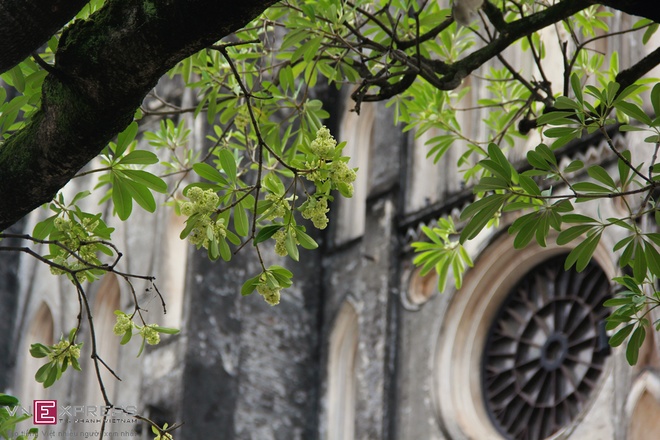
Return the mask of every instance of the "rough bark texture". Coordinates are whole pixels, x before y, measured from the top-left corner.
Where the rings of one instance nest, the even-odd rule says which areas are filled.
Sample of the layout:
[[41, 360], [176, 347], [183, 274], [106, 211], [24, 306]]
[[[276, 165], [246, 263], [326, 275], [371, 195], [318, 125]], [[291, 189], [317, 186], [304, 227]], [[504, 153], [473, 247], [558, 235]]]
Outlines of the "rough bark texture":
[[622, 11], [628, 14], [650, 19], [656, 22], [660, 22], [660, 3], [654, 1], [642, 0], [609, 0], [593, 1], [593, 0], [589, 2], [593, 4], [598, 4]]
[[110, 0], [103, 9], [88, 20], [75, 23], [62, 36], [56, 58], [55, 73], [49, 74], [43, 86], [42, 108], [25, 128], [8, 139], [0, 150], [0, 230], [4, 229], [40, 205], [49, 201], [63, 185], [71, 179], [80, 168], [97, 155], [111, 138], [128, 125], [143, 98], [163, 74], [177, 62], [224, 37], [247, 23], [275, 1], [271, 0], [248, 0], [232, 3], [209, 0], [146, 0], [128, 3], [118, 0]]
[[48, 41], [53, 35], [75, 16], [89, 0], [0, 0], [0, 41], [2, 45], [0, 52], [0, 74], [11, 68]]

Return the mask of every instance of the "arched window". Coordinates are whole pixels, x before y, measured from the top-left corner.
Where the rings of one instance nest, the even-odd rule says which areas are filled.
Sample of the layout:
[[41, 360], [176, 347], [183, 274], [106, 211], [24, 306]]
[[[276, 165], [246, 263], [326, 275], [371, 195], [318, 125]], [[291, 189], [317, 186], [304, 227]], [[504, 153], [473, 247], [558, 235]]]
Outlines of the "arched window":
[[[120, 309], [120, 290], [117, 278], [114, 274], [109, 273], [102, 279], [93, 307], [93, 318], [98, 355], [102, 358], [105, 363], [113, 369], [117, 368], [119, 337], [113, 334], [113, 328], [117, 318], [113, 311]], [[85, 369], [86, 373], [86, 383], [85, 402], [89, 405], [101, 406], [105, 405], [99, 385], [95, 367], [93, 362], [89, 357], [85, 359], [88, 363]], [[116, 385], [116, 379], [100, 364], [100, 369], [107, 395], [112, 401]], [[91, 342], [85, 351], [89, 355], [91, 348]]]
[[339, 206], [338, 223], [335, 236], [336, 243], [340, 244], [358, 237], [362, 236], [365, 230], [366, 209], [366, 200], [368, 195], [369, 171], [369, 163], [372, 140], [372, 131], [375, 114], [373, 105], [363, 104], [359, 115], [346, 109], [341, 125], [340, 138], [348, 143], [342, 152], [351, 158], [349, 164], [350, 168], [359, 168], [356, 180], [353, 184], [354, 188], [353, 197], [349, 199], [339, 198]]
[[626, 414], [629, 418], [628, 427], [628, 434], [627, 438], [631, 440], [641, 440], [655, 438], [660, 438], [660, 420], [657, 416], [660, 412], [660, 377], [652, 370], [646, 370], [633, 382], [626, 404]]
[[330, 337], [329, 369], [328, 374], [328, 393], [327, 397], [328, 419], [327, 440], [350, 440], [354, 439], [355, 421], [356, 379], [356, 356], [358, 344], [358, 316], [351, 304], [345, 302], [342, 306]]
[[22, 367], [19, 371], [20, 379], [19, 378], [20, 388], [19, 398], [24, 407], [31, 405], [33, 400], [46, 398], [46, 392], [41, 383], [36, 382], [35, 377], [36, 371], [44, 365], [44, 359], [38, 359], [31, 356], [29, 352], [30, 345], [34, 343], [40, 343], [46, 345], [52, 345], [54, 342], [54, 320], [51, 312], [46, 303], [42, 302], [32, 318], [19, 355], [23, 356], [24, 362]]
[[164, 266], [165, 268], [162, 286], [166, 286], [161, 292], [164, 296], [167, 312], [162, 319], [162, 325], [175, 328], [179, 328], [181, 323], [186, 274], [188, 249], [188, 241], [179, 239], [179, 234], [185, 227], [185, 222], [186, 218], [182, 216], [178, 216], [173, 213], [170, 217], [167, 226], [167, 236], [166, 247], [164, 255]]

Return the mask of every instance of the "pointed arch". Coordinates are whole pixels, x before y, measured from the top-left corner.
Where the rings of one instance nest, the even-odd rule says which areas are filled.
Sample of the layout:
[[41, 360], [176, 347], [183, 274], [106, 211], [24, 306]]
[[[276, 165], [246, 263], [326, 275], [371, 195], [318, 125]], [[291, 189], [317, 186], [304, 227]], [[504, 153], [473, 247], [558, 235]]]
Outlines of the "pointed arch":
[[[120, 289], [118, 280], [115, 274], [109, 273], [104, 276], [96, 296], [93, 307], [93, 318], [98, 355], [102, 358], [104, 362], [112, 368], [116, 369], [118, 358], [118, 349], [119, 341], [113, 330], [116, 319], [114, 311], [120, 309]], [[93, 361], [88, 357], [88, 364], [86, 368], [85, 402], [90, 405], [98, 405], [103, 406], [105, 403], [98, 383], [96, 371]], [[101, 372], [107, 395], [112, 401], [117, 380], [101, 366]], [[89, 350], [91, 350], [91, 342]]]
[[335, 236], [338, 245], [362, 236], [365, 230], [366, 212], [366, 203], [369, 187], [369, 164], [372, 146], [372, 137], [375, 115], [374, 105], [363, 104], [361, 113], [359, 116], [347, 108], [342, 119], [340, 130], [340, 139], [347, 142], [343, 155], [350, 157], [349, 166], [353, 168], [358, 168], [357, 177], [354, 183], [354, 193], [351, 199], [340, 198], [339, 205], [338, 224]]
[[359, 333], [358, 316], [352, 305], [348, 302], [344, 302], [336, 319], [330, 338], [327, 405], [328, 409], [328, 421], [327, 440], [353, 440], [355, 431], [356, 381], [356, 358], [358, 347]]
[[42, 301], [35, 312], [32, 316], [29, 327], [25, 336], [20, 353], [23, 358], [22, 368], [18, 370], [20, 388], [19, 397], [21, 401], [24, 405], [31, 404], [32, 400], [46, 398], [47, 390], [44, 389], [41, 383], [36, 382], [35, 377], [36, 372], [44, 363], [44, 359], [38, 359], [31, 356], [29, 352], [30, 345], [34, 343], [40, 343], [46, 345], [50, 345], [54, 344], [54, 319], [51, 311], [48, 305]]

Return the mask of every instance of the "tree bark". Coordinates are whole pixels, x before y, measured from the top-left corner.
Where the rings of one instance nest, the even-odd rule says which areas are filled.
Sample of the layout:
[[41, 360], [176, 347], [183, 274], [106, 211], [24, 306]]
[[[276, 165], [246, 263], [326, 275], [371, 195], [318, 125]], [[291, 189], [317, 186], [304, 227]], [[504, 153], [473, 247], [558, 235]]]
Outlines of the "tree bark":
[[5, 72], [20, 62], [44, 44], [79, 12], [89, 0], [0, 0], [0, 41], [2, 45], [0, 52], [0, 73]]
[[108, 0], [103, 9], [86, 21], [76, 22], [64, 32], [60, 41], [53, 72], [47, 76], [43, 86], [41, 108], [26, 127], [13, 135], [0, 147], [0, 232], [39, 206], [50, 201], [58, 191], [86, 164], [97, 155], [113, 137], [130, 123], [143, 98], [155, 85], [161, 76], [179, 61], [212, 44], [243, 26], [272, 4], [275, 0], [244, 0], [240, 2], [224, 2], [216, 0], [145, 0], [130, 2], [122, 0]]
[[660, 22], [660, 5], [657, 1], [643, 0], [601, 0], [597, 1], [591, 0], [590, 3], [594, 4], [598, 4], [622, 11], [627, 14], [647, 18], [655, 22]]

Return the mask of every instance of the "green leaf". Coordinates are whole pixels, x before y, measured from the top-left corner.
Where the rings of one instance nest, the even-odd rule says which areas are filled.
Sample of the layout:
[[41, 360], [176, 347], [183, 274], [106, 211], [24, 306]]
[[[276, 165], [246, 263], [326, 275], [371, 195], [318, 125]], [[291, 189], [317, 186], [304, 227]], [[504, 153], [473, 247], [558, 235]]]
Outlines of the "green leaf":
[[578, 182], [573, 185], [573, 189], [578, 192], [588, 193], [607, 194], [612, 193], [612, 190], [592, 182]]
[[318, 243], [310, 236], [303, 231], [301, 227], [296, 227], [296, 237], [301, 246], [306, 249], [314, 249], [318, 248]]
[[192, 215], [186, 220], [186, 225], [185, 227], [180, 234], [180, 239], [185, 239], [192, 231], [197, 225], [200, 215], [201, 214], [197, 213]]
[[[621, 185], [625, 187], [628, 182], [628, 178], [632, 169], [621, 159], [618, 159], [618, 168]], [[631, 164], [631, 153], [629, 150], [621, 151], [621, 155]]]
[[35, 375], [35, 380], [40, 383], [44, 383], [47, 379], [53, 366], [52, 362], [50, 362], [43, 365], [43, 366], [38, 369]]
[[234, 218], [233, 216], [234, 223], [234, 227], [237, 234], [241, 236], [247, 236], [249, 232], [249, 222], [247, 214], [245, 210], [239, 206], [234, 207]]
[[557, 110], [555, 111], [551, 111], [542, 115], [537, 119], [537, 123], [539, 126], [548, 124], [553, 125], [557, 125], [574, 124], [576, 121], [568, 118], [575, 117], [575, 111], [561, 111]]
[[631, 297], [620, 297], [616, 298], [613, 298], [606, 300], [603, 304], [604, 307], [615, 307], [623, 305], [626, 305], [631, 303]]
[[660, 83], [657, 83], [653, 88], [650, 95], [651, 101], [654, 111], [655, 115], [658, 116], [660, 115]]
[[657, 277], [660, 277], [660, 254], [656, 248], [655, 248], [651, 242], [645, 241], [644, 244], [644, 252], [648, 266], [648, 268], [651, 272], [651, 273]]
[[213, 261], [217, 260], [217, 259], [220, 255], [219, 246], [219, 242], [213, 236], [209, 238], [208, 255], [210, 260]]
[[596, 220], [590, 217], [580, 214], [568, 214], [564, 216], [563, 217], [563, 222], [568, 223], [598, 223]]
[[268, 274], [273, 276], [276, 280], [279, 286], [283, 288], [289, 288], [292, 284], [291, 279], [293, 275], [290, 271], [280, 266], [275, 265], [268, 268]]
[[577, 272], [581, 272], [587, 266], [600, 240], [602, 231], [591, 235], [593, 236], [588, 237], [571, 251], [567, 257], [565, 263], [565, 270], [567, 270], [575, 264]]
[[15, 406], [19, 404], [19, 400], [15, 397], [7, 394], [0, 393], [0, 406]]
[[514, 222], [509, 229], [510, 234], [517, 231], [517, 234], [514, 240], [514, 248], [521, 249], [528, 245], [531, 240], [534, 236], [539, 223], [538, 213], [534, 212], [521, 217]]
[[222, 168], [225, 172], [228, 178], [231, 182], [235, 182], [237, 175], [237, 170], [235, 158], [233, 154], [227, 149], [223, 149], [218, 153], [218, 157]]
[[36, 224], [33, 230], [32, 235], [35, 239], [42, 240], [46, 239], [52, 231], [54, 227], [54, 221], [57, 215], [49, 217], [42, 221]]
[[618, 331], [609, 338], [609, 343], [612, 347], [616, 347], [622, 344], [627, 338], [633, 330], [636, 324], [629, 324]]
[[158, 192], [163, 193], [167, 193], [167, 186], [166, 182], [162, 179], [146, 171], [142, 170], [135, 170], [126, 169], [122, 170], [117, 170], [116, 173], [124, 176], [127, 178]]
[[138, 126], [137, 122], [133, 121], [128, 127], [117, 136], [117, 141], [116, 146], [114, 152], [115, 157], [119, 157], [123, 155], [127, 148], [130, 144], [135, 138], [138, 130]]
[[586, 225], [579, 225], [571, 227], [561, 232], [558, 236], [556, 240], [557, 244], [561, 246], [566, 244], [586, 233], [590, 230], [596, 226], [588, 224]]
[[464, 210], [461, 215], [461, 220], [472, 217], [461, 233], [460, 238], [462, 244], [465, 240], [474, 239], [479, 233], [501, 208], [508, 196], [507, 194], [493, 194], [477, 201], [473, 203]]
[[589, 176], [598, 181], [604, 184], [609, 188], [616, 189], [617, 185], [606, 170], [600, 166], [595, 165], [588, 168], [587, 172]]
[[508, 180], [510, 180], [512, 175], [512, 167], [507, 159], [498, 145], [494, 143], [490, 143], [488, 147], [488, 152], [491, 159], [495, 161], [505, 173], [504, 177]]
[[146, 165], [155, 164], [159, 162], [157, 155], [152, 152], [143, 150], [136, 150], [131, 152], [119, 160], [118, 164], [126, 165], [131, 164], [135, 164]]
[[193, 171], [201, 177], [212, 182], [218, 183], [222, 185], [227, 185], [227, 181], [217, 169], [206, 163], [201, 162], [193, 165]]
[[519, 175], [519, 184], [527, 194], [539, 196], [541, 195], [541, 191], [535, 181], [529, 177], [524, 175]]
[[231, 251], [228, 244], [227, 244], [226, 240], [222, 239], [220, 239], [218, 243], [219, 243], [220, 256], [221, 256], [224, 261], [230, 261], [232, 256]]
[[142, 337], [141, 345], [139, 349], [136, 357], [139, 357], [142, 353], [145, 347], [146, 343], [146, 338], [144, 337]]
[[582, 86], [580, 80], [580, 79], [576, 73], [573, 73], [570, 78], [571, 86], [577, 101], [581, 103], [582, 102], [583, 102], [582, 90]]
[[530, 165], [540, 170], [549, 171], [552, 169], [549, 165], [538, 152], [529, 150], [527, 153], [527, 159]]
[[542, 156], [545, 160], [547, 162], [551, 164], [556, 168], [558, 163], [556, 158], [554, 154], [550, 148], [546, 145], [542, 143], [538, 145], [535, 149], [536, 152]]
[[498, 163], [492, 160], [488, 159], [483, 160], [478, 163], [481, 167], [491, 172], [495, 177], [504, 181], [508, 183], [510, 180], [510, 168], [504, 168]]
[[254, 240], [255, 245], [265, 241], [272, 237], [277, 231], [284, 226], [280, 224], [276, 224], [274, 225], [269, 225], [262, 228], [257, 234]]
[[124, 180], [115, 173], [112, 173], [112, 183], [113, 187], [112, 192], [112, 199], [117, 215], [123, 222], [129, 217], [132, 211], [132, 199], [129, 190], [124, 182]]
[[43, 383], [44, 388], [48, 388], [54, 384], [57, 379], [61, 376], [61, 372], [60, 367], [57, 363], [51, 363], [52, 367], [49, 371], [48, 375], [46, 379]]
[[638, 360], [639, 351], [645, 338], [645, 334], [646, 332], [644, 326], [638, 325], [634, 332], [632, 334], [628, 343], [626, 350], [626, 358], [628, 362], [631, 366], [636, 364]]
[[280, 197], [284, 196], [285, 192], [285, 187], [281, 180], [278, 176], [271, 172], [264, 177], [263, 182], [264, 186], [272, 193]]
[[289, 228], [286, 233], [285, 247], [289, 256], [295, 261], [299, 261], [299, 252], [297, 246], [295, 234], [295, 230], [293, 228]]
[[77, 359], [74, 357], [70, 357], [71, 364], [74, 369], [78, 371], [82, 371], [82, 370]]
[[37, 358], [43, 358], [48, 356], [48, 355], [51, 351], [51, 349], [44, 345], [40, 343], [33, 343], [30, 348], [30, 353], [32, 357]]
[[257, 284], [259, 284], [259, 282], [261, 274], [258, 275], [247, 280], [242, 286], [241, 291], [241, 295], [244, 296], [251, 295], [249, 294], [253, 293], [256, 288]]
[[650, 39], [657, 30], [659, 25], [658, 23], [652, 23], [646, 30], [643, 36], [642, 40], [643, 44], [647, 44]]
[[651, 125], [652, 121], [650, 117], [637, 105], [629, 102], [622, 101], [615, 104], [615, 107], [630, 117], [647, 125]]
[[134, 200], [144, 209], [149, 212], [155, 212], [156, 208], [156, 202], [150, 190], [145, 186], [128, 179], [124, 179], [123, 182], [127, 191]]
[[159, 333], [174, 335], [180, 333], [180, 330], [175, 328], [162, 327], [160, 326], [155, 325], [151, 327]]
[[131, 339], [133, 334], [133, 330], [132, 327], [125, 332], [120, 342], [120, 345], [126, 345]]
[[558, 96], [555, 102], [555, 106], [557, 109], [564, 110], [572, 109], [580, 111], [582, 110], [581, 106], [578, 103], [571, 99], [564, 96]]
[[477, 185], [475, 185], [474, 190], [476, 192], [482, 192], [498, 190], [503, 189], [507, 189], [509, 185], [508, 184], [507, 180], [500, 177], [495, 177], [485, 176], [487, 177], [482, 177]]
[[293, 273], [287, 269], [281, 266], [277, 265], [273, 265], [268, 268], [268, 270], [276, 274], [280, 274], [285, 277], [287, 278], [291, 278], [293, 277]]
[[78, 192], [73, 198], [70, 203], [69, 206], [73, 206], [74, 205], [80, 200], [90, 195], [91, 193], [90, 191], [86, 190], [84, 191]]

